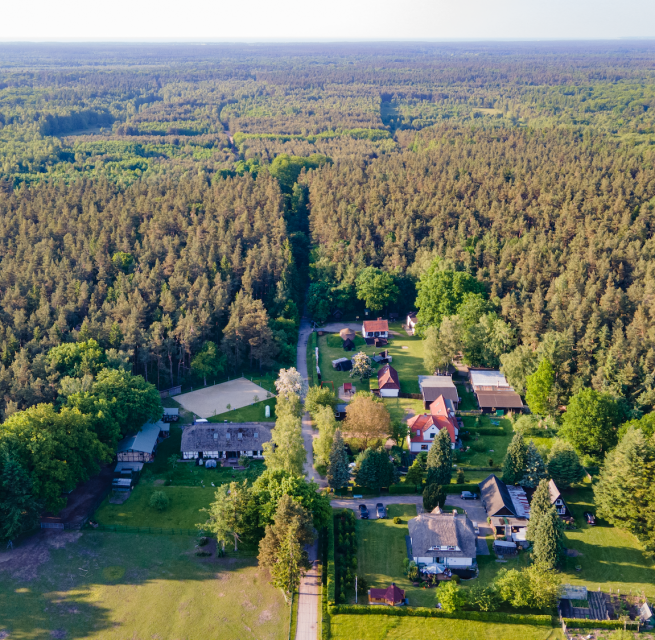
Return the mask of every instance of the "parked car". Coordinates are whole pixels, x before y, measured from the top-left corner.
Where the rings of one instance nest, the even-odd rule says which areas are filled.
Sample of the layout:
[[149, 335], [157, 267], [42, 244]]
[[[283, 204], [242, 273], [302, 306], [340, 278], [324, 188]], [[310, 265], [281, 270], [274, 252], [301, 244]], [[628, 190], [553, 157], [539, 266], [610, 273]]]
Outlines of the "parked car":
[[593, 513], [589, 512], [584, 512], [584, 517], [587, 523], [587, 524], [592, 526], [596, 524], [595, 516]]
[[477, 522], [472, 522], [475, 534], [478, 536], [480, 535], [479, 526]]
[[360, 518], [363, 519], [368, 519], [369, 517], [369, 513], [367, 508], [365, 504], [360, 504], [359, 506]]
[[462, 500], [474, 500], [478, 499], [478, 495], [468, 491], [463, 491], [460, 496]]
[[377, 503], [376, 507], [378, 520], [379, 519], [383, 519], [387, 517], [385, 506], [381, 503]]

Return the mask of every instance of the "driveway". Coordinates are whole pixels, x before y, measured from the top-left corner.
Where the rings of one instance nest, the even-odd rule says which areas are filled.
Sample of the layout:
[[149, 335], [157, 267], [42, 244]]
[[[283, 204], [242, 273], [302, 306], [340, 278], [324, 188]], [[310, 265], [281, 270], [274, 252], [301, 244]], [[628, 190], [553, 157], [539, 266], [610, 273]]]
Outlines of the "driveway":
[[470, 520], [478, 524], [480, 533], [476, 540], [478, 555], [490, 555], [487, 543], [484, 537], [491, 534], [491, 529], [486, 522], [487, 514], [481, 500], [463, 500], [459, 495], [448, 495], [446, 499], [446, 505], [456, 507], [466, 512]]
[[376, 508], [376, 503], [381, 503], [386, 506], [393, 504], [415, 504], [417, 509], [417, 514], [423, 513], [422, 498], [421, 494], [414, 496], [388, 496], [371, 498], [353, 499], [334, 499], [330, 501], [333, 508], [347, 508], [353, 510], [359, 518], [359, 510], [358, 508], [360, 504], [365, 504], [369, 511], [369, 520], [377, 519]]

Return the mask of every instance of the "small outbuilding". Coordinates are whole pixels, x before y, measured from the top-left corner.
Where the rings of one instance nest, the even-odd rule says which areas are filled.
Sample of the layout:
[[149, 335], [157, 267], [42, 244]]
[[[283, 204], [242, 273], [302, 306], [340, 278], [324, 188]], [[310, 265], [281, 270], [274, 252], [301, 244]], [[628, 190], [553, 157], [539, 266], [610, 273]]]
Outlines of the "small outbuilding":
[[390, 606], [396, 606], [404, 603], [405, 599], [405, 590], [401, 589], [394, 584], [396, 583], [392, 583], [387, 589], [377, 589], [373, 588], [369, 590], [368, 595], [370, 604], [384, 604]]
[[355, 349], [355, 345], [354, 341], [348, 338], [343, 341], [343, 349], [346, 351], [352, 351]]
[[354, 341], [356, 336], [355, 332], [351, 329], [347, 327], [341, 330], [340, 331], [340, 337], [344, 340], [350, 339], [350, 340]]
[[179, 408], [177, 407], [172, 408], [164, 407], [163, 412], [163, 416], [162, 421], [168, 423], [173, 422], [177, 422], [179, 419]]
[[419, 385], [423, 398], [424, 406], [427, 410], [433, 402], [442, 395], [446, 399], [451, 401], [456, 410], [460, 400], [457, 389], [450, 375], [433, 375], [431, 376], [418, 376]]
[[379, 370], [377, 375], [378, 381], [378, 387], [381, 397], [398, 397], [400, 389], [399, 377], [397, 372], [391, 365], [386, 364]]
[[136, 435], [127, 437], [120, 441], [117, 448], [117, 462], [153, 462], [157, 445], [161, 440], [169, 435], [170, 431], [170, 425], [161, 421], [153, 423], [146, 423]]

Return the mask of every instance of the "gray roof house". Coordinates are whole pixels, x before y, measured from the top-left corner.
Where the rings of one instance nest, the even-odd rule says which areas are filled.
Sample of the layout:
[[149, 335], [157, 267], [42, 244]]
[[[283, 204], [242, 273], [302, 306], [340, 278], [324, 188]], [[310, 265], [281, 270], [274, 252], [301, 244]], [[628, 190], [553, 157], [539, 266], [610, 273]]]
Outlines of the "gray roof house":
[[117, 458], [118, 462], [150, 462], [154, 460], [154, 455], [159, 438], [167, 437], [170, 432], [170, 425], [161, 421], [153, 423], [146, 423], [138, 433], [133, 436], [126, 437], [118, 443], [117, 452]]
[[431, 403], [435, 401], [440, 395], [446, 399], [451, 401], [456, 409], [460, 400], [456, 386], [452, 380], [452, 376], [448, 375], [437, 376], [436, 374], [431, 376], [418, 376], [418, 380], [424, 403], [424, 407], [427, 409]]
[[479, 484], [481, 496], [481, 499], [489, 517], [502, 516], [518, 516], [517, 512], [509, 492], [505, 483], [496, 476], [492, 474]]
[[472, 524], [466, 514], [452, 513], [444, 513], [437, 507], [430, 513], [423, 513], [408, 521], [408, 526], [411, 544], [413, 560], [417, 563], [430, 564], [435, 563], [454, 568], [469, 568], [476, 563], [476, 535]]
[[182, 434], [181, 449], [183, 459], [214, 458], [238, 458], [242, 455], [257, 458], [263, 458], [262, 444], [271, 440], [271, 430], [275, 427], [275, 422], [257, 423], [211, 423], [207, 422], [187, 427]]

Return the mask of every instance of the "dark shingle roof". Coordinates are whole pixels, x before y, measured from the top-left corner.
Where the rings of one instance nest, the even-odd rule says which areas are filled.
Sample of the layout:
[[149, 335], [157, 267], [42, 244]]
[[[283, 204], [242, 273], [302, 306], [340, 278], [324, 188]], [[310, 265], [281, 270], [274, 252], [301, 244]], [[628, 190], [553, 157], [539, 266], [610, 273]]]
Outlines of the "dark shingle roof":
[[250, 423], [231, 423], [227, 424], [213, 423], [207, 423], [194, 425], [185, 429], [182, 436], [181, 447], [181, 452], [218, 451], [238, 451], [261, 450], [263, 443], [271, 440], [271, 431], [276, 423]]
[[520, 408], [524, 407], [520, 395], [513, 391], [501, 391], [484, 391], [476, 392], [476, 395], [480, 408], [494, 408], [503, 409]]
[[492, 474], [479, 484], [482, 501], [487, 512], [487, 516], [515, 516], [517, 515], [510, 495], [504, 482]]
[[[455, 558], [476, 558], [476, 535], [471, 522], [465, 514], [436, 513], [423, 513], [407, 522], [411, 539], [413, 557], [422, 557], [439, 556]], [[454, 546], [459, 547], [460, 551], [449, 551], [432, 549], [440, 546]]]

